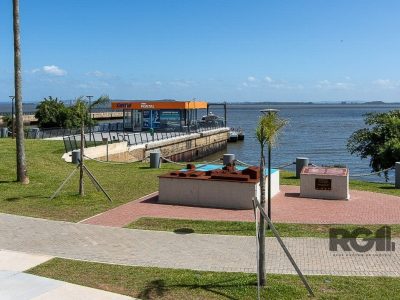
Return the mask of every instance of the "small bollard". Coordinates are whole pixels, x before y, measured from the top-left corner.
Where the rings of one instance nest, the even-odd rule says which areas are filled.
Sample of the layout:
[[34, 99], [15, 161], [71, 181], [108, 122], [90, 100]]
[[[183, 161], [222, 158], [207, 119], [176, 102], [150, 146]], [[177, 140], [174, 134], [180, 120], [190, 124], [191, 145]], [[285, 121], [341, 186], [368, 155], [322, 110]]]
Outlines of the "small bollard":
[[400, 162], [396, 162], [395, 165], [395, 188], [400, 188]]
[[296, 160], [296, 178], [300, 178], [300, 174], [303, 168], [304, 167], [308, 166], [309, 162], [309, 158], [303, 157], [297, 157]]
[[160, 168], [161, 163], [160, 158], [160, 152], [150, 152], [150, 168]]
[[0, 135], [3, 139], [4, 138], [8, 137], [8, 128], [1, 128], [1, 132], [0, 133], [2, 135]]
[[73, 150], [72, 153], [72, 161], [70, 161], [74, 164], [79, 164], [80, 156], [80, 150]]
[[223, 157], [223, 163], [225, 166], [229, 164], [232, 165], [233, 165], [233, 164], [235, 160], [235, 154], [224, 154]]

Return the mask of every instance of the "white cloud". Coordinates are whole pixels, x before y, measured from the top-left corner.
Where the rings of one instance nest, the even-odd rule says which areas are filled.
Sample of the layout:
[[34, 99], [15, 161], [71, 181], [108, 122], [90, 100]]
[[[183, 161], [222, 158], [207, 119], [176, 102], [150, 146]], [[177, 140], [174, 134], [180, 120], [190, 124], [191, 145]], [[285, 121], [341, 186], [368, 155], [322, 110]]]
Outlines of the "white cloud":
[[102, 77], [106, 76], [104, 75], [106, 74], [100, 71], [96, 70], [91, 72], [86, 73], [87, 76]]
[[265, 89], [263, 88], [274, 89], [282, 89], [293, 90], [304, 89], [304, 86], [300, 84], [295, 84], [289, 83], [283, 80], [277, 80], [273, 79], [269, 76], [264, 76], [263, 80], [259, 80], [255, 77], [253, 76], [249, 76], [246, 81], [242, 82], [240, 86], [241, 90], [243, 88], [258, 88]]
[[105, 72], [97, 70], [93, 71], [91, 71], [86, 73], [85, 75], [91, 77], [99, 78], [104, 79], [115, 79], [119, 76], [114, 75], [110, 73]]
[[332, 82], [328, 80], [321, 80], [323, 81], [319, 81], [316, 85], [316, 87], [320, 89], [337, 90], [346, 90], [351, 88], [355, 85], [349, 82]]
[[42, 70], [44, 73], [56, 76], [64, 76], [68, 73], [66, 71], [62, 69], [57, 66], [53, 65], [49, 65], [51, 66], [44, 66], [43, 65]]
[[379, 87], [385, 89], [392, 89], [400, 87], [400, 81], [395, 81], [388, 79], [378, 79], [374, 81], [373, 80], [373, 85], [374, 84]]
[[271, 77], [267, 76], [263, 79], [267, 82], [269, 83], [273, 83], [271, 82], [273, 81]]
[[48, 65], [50, 66], [44, 66], [40, 68], [36, 68], [31, 70], [30, 73], [35, 74], [46, 74], [56, 76], [64, 76], [68, 73], [66, 71], [62, 69], [57, 66], [53, 65]]
[[158, 86], [162, 85], [162, 82], [161, 81], [157, 81], [154, 83]]
[[101, 89], [99, 90], [109, 89], [113, 87], [109, 84], [110, 83], [98, 81], [94, 82], [90, 81], [92, 82], [83, 82], [76, 85], [77, 88], [84, 89]]

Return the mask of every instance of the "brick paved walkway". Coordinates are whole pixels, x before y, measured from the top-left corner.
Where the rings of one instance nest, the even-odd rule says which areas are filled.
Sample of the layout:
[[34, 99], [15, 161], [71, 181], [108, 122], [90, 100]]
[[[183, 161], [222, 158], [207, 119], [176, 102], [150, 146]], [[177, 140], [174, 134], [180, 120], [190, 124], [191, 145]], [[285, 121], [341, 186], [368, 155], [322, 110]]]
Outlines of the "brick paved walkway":
[[[351, 201], [341, 201], [299, 198], [299, 186], [282, 186], [279, 194], [272, 199], [272, 217], [274, 222], [321, 224], [400, 224], [400, 197], [377, 193], [351, 190]], [[254, 217], [252, 210], [231, 210], [194, 207], [162, 204], [157, 204], [157, 192], [145, 197], [128, 203], [83, 221], [83, 223], [118, 227], [122, 227], [141, 217], [156, 217], [207, 220], [246, 221], [253, 221]]]
[[[255, 237], [190, 234], [184, 235], [166, 232], [136, 230], [84, 224], [45, 220], [4, 214], [0, 214], [0, 249], [4, 249], [74, 259], [126, 265], [182, 268], [198, 270], [256, 272]], [[371, 275], [400, 276], [400, 247], [394, 252], [386, 253], [370, 251], [363, 255], [352, 252], [347, 255], [343, 252], [329, 252], [328, 239], [306, 238], [285, 238], [284, 241], [302, 270], [306, 274], [357, 275], [373, 276]], [[274, 238], [267, 238], [266, 246], [267, 260], [266, 265], [268, 273], [294, 274], [293, 269], [277, 242]], [[393, 239], [399, 246], [400, 239]]]

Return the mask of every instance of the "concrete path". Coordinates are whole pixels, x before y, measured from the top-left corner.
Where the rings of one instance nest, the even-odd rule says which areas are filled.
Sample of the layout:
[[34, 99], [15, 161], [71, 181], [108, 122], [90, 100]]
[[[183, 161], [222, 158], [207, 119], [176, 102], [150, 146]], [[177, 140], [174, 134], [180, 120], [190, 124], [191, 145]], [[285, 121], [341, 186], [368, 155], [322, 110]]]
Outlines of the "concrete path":
[[91, 288], [68, 283], [34, 275], [23, 273], [23, 271], [27, 270], [52, 258], [51, 256], [29, 254], [5, 250], [0, 250], [0, 299], [5, 300], [51, 300], [55, 299], [62, 300], [72, 299], [91, 300], [123, 300], [134, 299], [129, 297]]
[[[400, 224], [400, 197], [364, 191], [351, 190], [351, 200], [345, 201], [299, 198], [300, 187], [296, 186], [289, 186], [281, 185], [281, 192], [272, 199], [272, 216], [274, 222], [318, 224]], [[254, 215], [252, 210], [239, 210], [208, 208], [162, 204], [157, 203], [158, 192], [120, 206], [82, 221], [83, 223], [118, 227], [122, 227], [142, 217], [153, 217], [204, 220], [239, 221], [254, 221]]]
[[[75, 223], [71, 223], [31, 218], [4, 214], [0, 214], [0, 249], [6, 249], [81, 260], [137, 266], [146, 266], [214, 271], [225, 271], [256, 272], [256, 246], [254, 237], [190, 234], [184, 235], [166, 232], [136, 230]], [[352, 252], [329, 252], [328, 239], [306, 238], [285, 238], [284, 241], [302, 270], [306, 274], [356, 275], [373, 276], [400, 276], [400, 246], [393, 252], [376, 252], [372, 250], [363, 254]], [[266, 265], [268, 273], [294, 274], [293, 268], [274, 238], [267, 238], [267, 260]], [[394, 243], [400, 244], [400, 239], [393, 239]]]

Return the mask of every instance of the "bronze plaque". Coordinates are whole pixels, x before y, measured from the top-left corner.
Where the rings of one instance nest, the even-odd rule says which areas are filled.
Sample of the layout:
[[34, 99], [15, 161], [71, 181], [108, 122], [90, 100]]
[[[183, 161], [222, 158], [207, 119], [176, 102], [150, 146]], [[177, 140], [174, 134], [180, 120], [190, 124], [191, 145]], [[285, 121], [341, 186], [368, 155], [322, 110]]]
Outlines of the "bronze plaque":
[[315, 189], [318, 190], [330, 190], [332, 189], [331, 184], [331, 179], [327, 179], [317, 178], [315, 180]]

